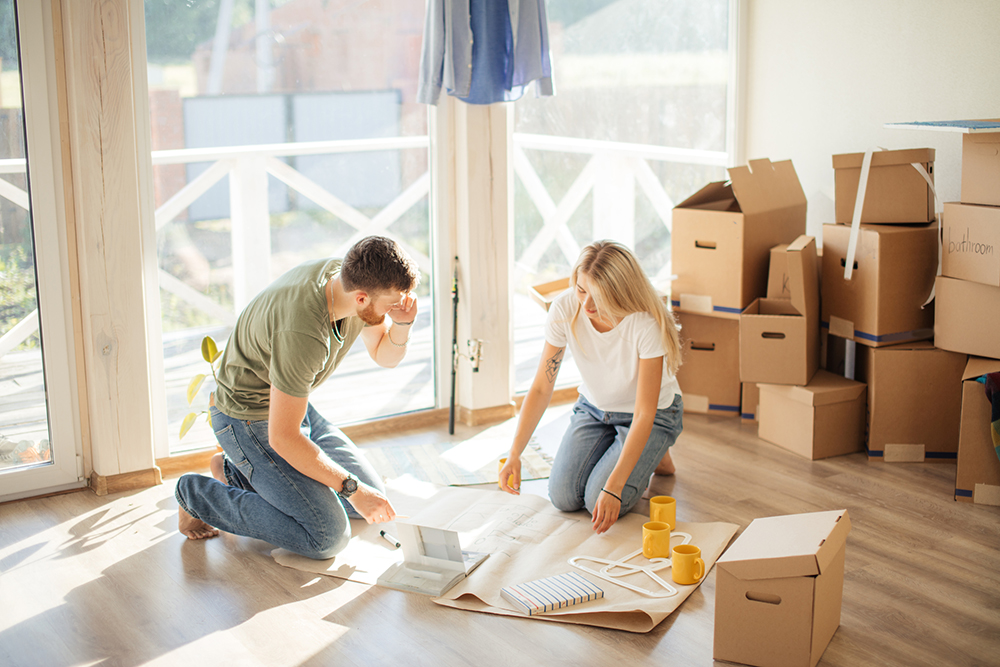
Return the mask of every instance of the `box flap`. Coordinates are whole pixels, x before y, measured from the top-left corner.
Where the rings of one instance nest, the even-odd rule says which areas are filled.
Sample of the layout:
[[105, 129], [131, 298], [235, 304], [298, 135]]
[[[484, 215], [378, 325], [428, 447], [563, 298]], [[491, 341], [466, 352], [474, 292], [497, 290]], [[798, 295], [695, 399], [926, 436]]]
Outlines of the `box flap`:
[[710, 183], [680, 203], [674, 208], [689, 208], [719, 210], [729, 210], [735, 198], [731, 185], [728, 181], [718, 181]]
[[[929, 148], [912, 149], [881, 151], [873, 151], [871, 165], [875, 167], [901, 164], [934, 162], [935, 156], [935, 149]], [[863, 153], [838, 154], [833, 156], [833, 169], [854, 168], [861, 168], [864, 155]]]
[[866, 385], [820, 369], [813, 376], [808, 385], [803, 386], [793, 385], [781, 385], [758, 383], [761, 391], [768, 391], [805, 405], [818, 406], [834, 403], [855, 400], [864, 390]]
[[780, 516], [755, 519], [731, 546], [717, 561], [717, 565], [740, 579], [749, 580], [783, 578], [801, 576], [816, 576], [827, 566], [843, 544], [850, 527], [846, 509], [830, 511]]
[[970, 355], [963, 375], [962, 377], [963, 381], [978, 377], [987, 373], [1000, 372], [1000, 360], [974, 356]]
[[837, 522], [826, 539], [821, 545], [817, 554], [817, 559], [821, 573], [827, 571], [831, 563], [837, 555], [841, 547], [845, 544], [847, 535], [851, 529], [851, 524], [848, 512], [845, 508], [841, 517]]
[[787, 160], [773, 163], [767, 158], [749, 161], [749, 166], [736, 167], [728, 169], [732, 184], [733, 191], [743, 213], [754, 214], [763, 212], [800, 206], [805, 208], [807, 200], [791, 161]]
[[787, 249], [791, 299], [792, 304], [801, 315], [807, 318], [819, 318], [819, 296], [817, 258], [815, 238], [807, 235], [800, 235]]

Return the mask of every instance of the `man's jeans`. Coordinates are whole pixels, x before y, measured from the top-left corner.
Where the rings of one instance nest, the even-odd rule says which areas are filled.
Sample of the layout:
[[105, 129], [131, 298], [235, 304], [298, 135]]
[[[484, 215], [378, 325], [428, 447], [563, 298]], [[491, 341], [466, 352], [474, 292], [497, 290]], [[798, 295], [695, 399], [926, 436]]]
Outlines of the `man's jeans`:
[[[565, 434], [554, 461], [549, 481], [549, 496], [555, 507], [564, 511], [575, 511], [585, 507], [592, 515], [602, 489], [617, 463], [633, 419], [633, 413], [607, 412], [599, 410], [581, 395], [574, 406], [570, 425]], [[682, 430], [682, 398], [678, 394], [670, 407], [657, 410], [652, 430], [640, 458], [634, 467], [621, 493], [621, 516], [628, 512], [642, 496], [656, 467]]]
[[[330, 488], [300, 473], [276, 453], [268, 443], [268, 420], [252, 421], [233, 419], [212, 406], [210, 410], [213, 429], [225, 455], [225, 474], [228, 485], [202, 475], [184, 475], [178, 481], [175, 495], [181, 507], [191, 515], [223, 531], [262, 540], [314, 559], [330, 558], [346, 546], [351, 536], [349, 517], [361, 518], [351, 505]], [[365, 483], [384, 493], [385, 489], [381, 479], [354, 444], [338, 429], [323, 418], [310, 403], [301, 427], [302, 432], [334, 461]]]

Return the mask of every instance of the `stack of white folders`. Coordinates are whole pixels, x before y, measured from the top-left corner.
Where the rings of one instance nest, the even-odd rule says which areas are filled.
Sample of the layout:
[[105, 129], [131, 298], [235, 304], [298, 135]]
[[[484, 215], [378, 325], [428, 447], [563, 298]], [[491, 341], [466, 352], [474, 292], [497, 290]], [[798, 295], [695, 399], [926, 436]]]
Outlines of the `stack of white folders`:
[[604, 597], [604, 591], [576, 572], [570, 572], [500, 589], [501, 596], [516, 606], [518, 611], [522, 611], [530, 615], [540, 614]]

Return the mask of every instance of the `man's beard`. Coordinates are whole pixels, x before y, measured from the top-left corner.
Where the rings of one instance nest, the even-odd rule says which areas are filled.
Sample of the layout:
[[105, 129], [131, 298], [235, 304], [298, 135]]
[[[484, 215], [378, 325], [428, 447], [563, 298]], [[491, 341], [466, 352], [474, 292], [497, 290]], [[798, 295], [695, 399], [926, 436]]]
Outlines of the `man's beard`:
[[378, 317], [375, 313], [374, 302], [370, 302], [368, 306], [357, 315], [366, 324], [370, 326], [376, 326], [384, 323], [384, 315]]

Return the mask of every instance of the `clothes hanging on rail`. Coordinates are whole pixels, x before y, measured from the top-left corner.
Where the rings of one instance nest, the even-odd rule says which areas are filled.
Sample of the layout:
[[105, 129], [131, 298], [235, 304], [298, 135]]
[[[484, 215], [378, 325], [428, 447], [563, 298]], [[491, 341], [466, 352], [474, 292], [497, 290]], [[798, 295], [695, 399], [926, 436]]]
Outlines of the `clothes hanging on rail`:
[[417, 101], [436, 105], [442, 90], [470, 104], [487, 104], [519, 99], [532, 81], [536, 82], [536, 95], [554, 95], [544, 0], [429, 0], [424, 31]]

